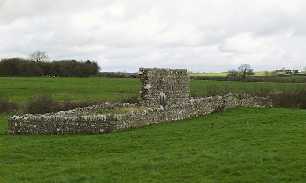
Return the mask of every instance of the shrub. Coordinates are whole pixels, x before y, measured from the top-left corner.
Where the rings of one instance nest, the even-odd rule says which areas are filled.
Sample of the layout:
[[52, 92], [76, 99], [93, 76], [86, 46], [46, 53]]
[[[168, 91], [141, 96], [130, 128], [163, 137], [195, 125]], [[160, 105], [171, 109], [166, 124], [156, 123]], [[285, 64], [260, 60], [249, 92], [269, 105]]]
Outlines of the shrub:
[[306, 90], [296, 90], [296, 91], [276, 93], [271, 94], [270, 96], [272, 100], [274, 106], [277, 107], [296, 108], [301, 108], [306, 109]]
[[85, 107], [98, 104], [102, 102], [77, 102], [65, 101], [63, 102], [57, 102], [53, 104], [54, 106], [53, 105], [54, 112], [60, 111], [64, 111], [73, 109], [78, 108]]
[[41, 114], [53, 112], [64, 111], [82, 107], [85, 107], [101, 103], [102, 102], [73, 102], [69, 101], [59, 102], [54, 101], [50, 96], [43, 95], [39, 95], [37, 96], [33, 96], [23, 107], [23, 108], [22, 112], [26, 113], [37, 114]]
[[38, 95], [33, 97], [26, 103], [24, 108], [24, 112], [34, 114], [41, 114], [50, 112], [54, 112], [55, 111], [54, 107], [55, 103], [51, 97], [50, 96], [42, 95]]
[[133, 73], [117, 72], [100, 72], [98, 75], [98, 76], [112, 78], [137, 78], [138, 76], [138, 74], [137, 73]]
[[127, 97], [121, 100], [121, 102], [126, 103], [132, 103], [130, 104], [135, 103], [139, 103], [139, 98], [136, 96], [132, 97]]
[[0, 113], [11, 112], [13, 112], [17, 110], [17, 105], [15, 103], [9, 102], [9, 100], [2, 98], [0, 98]]

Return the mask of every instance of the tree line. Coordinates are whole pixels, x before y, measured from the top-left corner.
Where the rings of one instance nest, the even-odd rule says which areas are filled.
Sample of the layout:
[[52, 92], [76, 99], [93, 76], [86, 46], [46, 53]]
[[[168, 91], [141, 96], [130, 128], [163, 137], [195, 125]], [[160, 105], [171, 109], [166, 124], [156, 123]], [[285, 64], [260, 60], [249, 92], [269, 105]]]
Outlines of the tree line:
[[99, 68], [96, 62], [88, 60], [83, 62], [84, 61], [70, 60], [62, 60], [49, 62], [43, 59], [48, 58], [43, 55], [38, 55], [32, 54], [33, 58], [26, 59], [22, 58], [7, 58], [1, 59], [0, 64], [0, 76], [56, 76], [69, 77], [73, 76], [78, 77], [86, 77], [90, 76], [95, 75], [99, 72]]

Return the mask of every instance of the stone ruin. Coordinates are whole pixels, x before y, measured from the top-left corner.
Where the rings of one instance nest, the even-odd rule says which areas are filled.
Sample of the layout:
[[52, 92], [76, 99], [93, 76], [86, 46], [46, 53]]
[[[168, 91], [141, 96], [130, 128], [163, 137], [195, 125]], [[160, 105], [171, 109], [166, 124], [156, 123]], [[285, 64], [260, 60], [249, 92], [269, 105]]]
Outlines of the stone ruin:
[[93, 134], [104, 133], [123, 130], [131, 128], [136, 128], [153, 124], [179, 120], [206, 115], [215, 112], [220, 112], [227, 108], [242, 107], [272, 107], [271, 100], [261, 97], [254, 97], [244, 94], [245, 95], [230, 94], [223, 96], [215, 96], [199, 98], [190, 98], [189, 78], [187, 70], [181, 69], [171, 70], [173, 69], [140, 68], [139, 72], [139, 76], [142, 82], [142, 87], [140, 93], [140, 102], [136, 104], [122, 103], [110, 103], [106, 102], [102, 104], [83, 108], [78, 108], [71, 110], [54, 113], [40, 114], [28, 114], [11, 116], [8, 120], [8, 133], [13, 135], [24, 134], [80, 134], [78, 133]]
[[162, 109], [169, 110], [174, 107], [178, 105], [187, 103], [190, 99], [189, 77], [188, 76], [187, 70], [181, 69], [174, 70], [166, 69], [150, 69], [140, 68], [139, 73], [140, 79], [142, 82], [142, 88], [140, 92], [142, 104], [143, 106], [152, 107], [159, 107]]

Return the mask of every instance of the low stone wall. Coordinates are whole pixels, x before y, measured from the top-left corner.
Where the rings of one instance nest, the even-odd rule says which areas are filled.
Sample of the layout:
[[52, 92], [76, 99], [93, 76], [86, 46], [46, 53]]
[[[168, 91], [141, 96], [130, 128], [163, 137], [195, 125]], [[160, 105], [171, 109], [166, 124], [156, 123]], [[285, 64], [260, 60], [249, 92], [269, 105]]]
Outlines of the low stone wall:
[[[13, 116], [8, 119], [9, 123], [8, 132], [13, 135], [18, 134], [73, 134], [86, 133], [90, 134], [103, 133], [122, 130], [131, 128], [135, 128], [157, 123], [180, 120], [193, 117], [202, 116], [215, 112], [220, 112], [227, 108], [240, 107], [238, 106], [249, 107], [262, 107], [271, 106], [272, 102], [268, 99], [259, 97], [253, 97], [246, 95], [236, 95], [230, 94], [223, 96], [217, 96], [202, 98], [190, 98], [189, 77], [186, 69], [176, 69], [140, 68], [139, 73], [142, 82], [141, 95], [141, 100], [139, 104], [106, 103], [84, 108], [79, 108], [72, 110], [55, 113], [51, 113], [40, 115], [27, 114], [18, 116]], [[121, 110], [111, 110], [120, 108]]]
[[[9, 134], [17, 135], [18, 134], [77, 134], [82, 133], [91, 134], [104, 133], [132, 128], [136, 128], [152, 124], [170, 121], [174, 121], [193, 117], [202, 116], [215, 112], [220, 112], [227, 108], [242, 107], [269, 107], [272, 105], [270, 99], [259, 97], [253, 97], [246, 95], [236, 95], [231, 94], [223, 96], [218, 96], [202, 98], [192, 98], [188, 101], [184, 103], [179, 103], [175, 105], [172, 105], [171, 109], [162, 109], [158, 107], [145, 107], [135, 104], [106, 103], [84, 108], [79, 108], [72, 110], [55, 113], [51, 113], [40, 115], [27, 114], [18, 116], [11, 116], [8, 120], [9, 124], [8, 129]], [[123, 113], [114, 113], [100, 114], [96, 111], [116, 107], [130, 107], [134, 110]]]

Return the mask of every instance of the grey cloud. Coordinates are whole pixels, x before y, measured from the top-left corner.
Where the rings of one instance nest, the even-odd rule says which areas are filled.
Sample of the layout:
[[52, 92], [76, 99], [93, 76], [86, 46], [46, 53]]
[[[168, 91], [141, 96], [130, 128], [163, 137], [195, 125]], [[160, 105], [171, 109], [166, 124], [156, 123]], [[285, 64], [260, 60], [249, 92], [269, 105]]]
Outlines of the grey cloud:
[[254, 1], [236, 0], [195, 0], [191, 2], [187, 0], [171, 0], [167, 1], [157, 0], [135, 0], [131, 1], [125, 0], [64, 0], [6, 0], [0, 0], [0, 57], [21, 56], [26, 56], [33, 51], [39, 49], [46, 51], [55, 59], [67, 58], [86, 59], [90, 58], [98, 61], [105, 70], [135, 71], [139, 66], [170, 67], [186, 67], [195, 71], [220, 71], [230, 69], [242, 63], [250, 63], [258, 70], [286, 66], [298, 68], [302, 67], [306, 58], [304, 42], [305, 42], [306, 24], [303, 19], [306, 15], [306, 3], [301, 0], [282, 1], [274, 0], [267, 1], [261, 0]]

